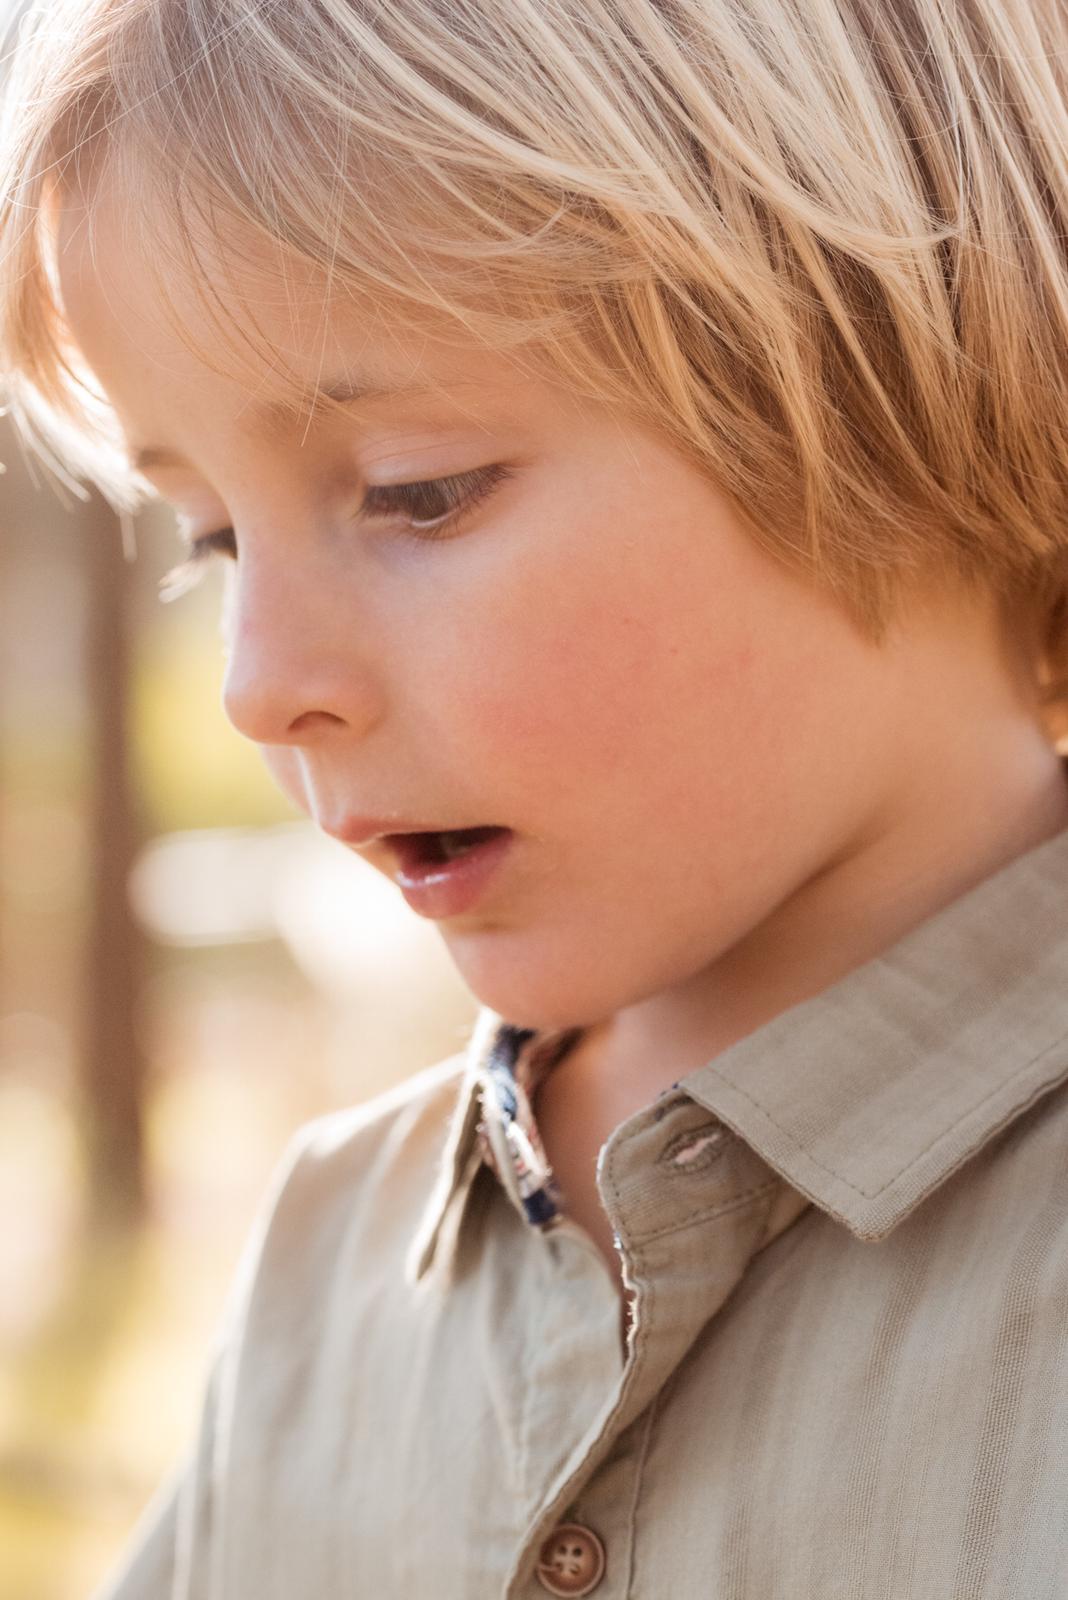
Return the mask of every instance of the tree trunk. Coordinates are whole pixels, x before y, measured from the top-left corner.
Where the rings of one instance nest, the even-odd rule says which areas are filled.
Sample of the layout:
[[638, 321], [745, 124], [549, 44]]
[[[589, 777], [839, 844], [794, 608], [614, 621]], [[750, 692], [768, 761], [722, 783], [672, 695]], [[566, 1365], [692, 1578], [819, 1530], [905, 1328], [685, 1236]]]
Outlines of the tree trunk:
[[139, 835], [130, 773], [130, 567], [124, 557], [119, 518], [102, 498], [95, 494], [78, 516], [87, 566], [86, 690], [89, 768], [87, 804], [89, 855], [89, 906], [86, 935], [83, 1083], [88, 1141], [90, 1222], [124, 1227], [143, 1216], [147, 1194], [143, 1110], [146, 1068], [135, 1025], [143, 962], [143, 939], [130, 910], [127, 885]]

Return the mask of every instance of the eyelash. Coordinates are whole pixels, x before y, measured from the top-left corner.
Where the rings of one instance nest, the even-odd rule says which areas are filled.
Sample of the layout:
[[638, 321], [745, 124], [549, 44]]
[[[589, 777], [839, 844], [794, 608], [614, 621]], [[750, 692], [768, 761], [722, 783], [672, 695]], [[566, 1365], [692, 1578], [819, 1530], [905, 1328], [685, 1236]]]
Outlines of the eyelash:
[[[445, 536], [437, 531], [448, 525], [450, 537], [457, 523], [512, 474], [512, 470], [499, 464], [447, 477], [404, 484], [369, 486], [357, 516], [396, 514], [407, 512], [413, 519], [407, 531], [420, 542], [432, 542]], [[226, 527], [197, 537], [189, 542], [185, 559], [165, 575], [159, 585], [161, 600], [170, 601], [188, 592], [200, 579], [213, 557], [222, 555], [236, 561], [236, 548], [233, 528]], [[446, 503], [441, 511], [432, 517], [426, 514], [428, 500]]]

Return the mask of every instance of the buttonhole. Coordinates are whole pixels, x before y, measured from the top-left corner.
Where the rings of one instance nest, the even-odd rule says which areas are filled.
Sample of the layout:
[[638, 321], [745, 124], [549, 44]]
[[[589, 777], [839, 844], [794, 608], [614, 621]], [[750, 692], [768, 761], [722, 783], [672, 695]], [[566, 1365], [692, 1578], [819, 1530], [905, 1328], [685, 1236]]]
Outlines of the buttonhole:
[[695, 1129], [687, 1130], [673, 1138], [662, 1153], [660, 1160], [678, 1168], [689, 1171], [702, 1170], [713, 1164], [723, 1153], [728, 1131], [720, 1122], [714, 1122]]

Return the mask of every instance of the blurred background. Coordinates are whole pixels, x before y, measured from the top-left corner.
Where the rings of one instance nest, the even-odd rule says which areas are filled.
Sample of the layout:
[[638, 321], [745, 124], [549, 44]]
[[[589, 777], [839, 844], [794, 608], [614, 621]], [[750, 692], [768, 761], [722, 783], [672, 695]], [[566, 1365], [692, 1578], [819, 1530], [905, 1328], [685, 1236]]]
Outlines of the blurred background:
[[393, 884], [296, 815], [221, 712], [220, 574], [171, 604], [159, 601], [159, 579], [180, 557], [179, 539], [161, 507], [123, 527], [102, 501], [63, 496], [25, 456], [5, 417], [0, 423], [0, 852], [0, 1600], [83, 1600], [120, 1555], [139, 1512], [193, 1434], [211, 1337], [248, 1225], [292, 1130], [310, 1117], [364, 1100], [410, 1073], [463, 1049], [477, 1008], [432, 925], [412, 913]]

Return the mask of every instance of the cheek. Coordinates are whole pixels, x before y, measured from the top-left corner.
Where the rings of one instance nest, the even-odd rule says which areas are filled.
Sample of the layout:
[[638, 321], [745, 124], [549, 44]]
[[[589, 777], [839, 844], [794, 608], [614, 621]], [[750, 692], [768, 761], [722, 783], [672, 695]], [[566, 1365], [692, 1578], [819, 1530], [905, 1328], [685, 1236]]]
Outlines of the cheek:
[[[836, 648], [834, 630], [820, 613], [809, 628], [807, 611], [791, 593], [778, 605], [778, 593], [754, 593], [752, 585], [705, 581], [691, 569], [685, 581], [611, 582], [604, 575], [575, 574], [573, 585], [534, 604], [495, 604], [479, 619], [477, 672], [468, 657], [467, 693], [453, 702], [465, 706], [462, 745], [507, 808], [511, 795], [519, 815], [553, 816], [552, 826], [609, 837], [652, 825], [680, 833], [706, 829], [708, 816], [719, 818], [721, 840], [740, 850], [749, 838], [763, 838], [808, 804], [806, 788], [819, 785], [828, 753], [839, 748], [841, 727], [852, 724], [843, 687], [859, 664]], [[575, 596], [598, 594], [596, 606]]]
[[690, 744], [714, 727], [723, 738], [734, 724], [741, 735], [754, 692], [755, 643], [740, 629], [723, 626], [698, 603], [673, 593], [642, 599], [602, 588], [598, 606], [556, 604], [497, 612], [492, 635], [487, 641], [478, 693], [467, 697], [472, 738], [484, 749], [495, 749], [507, 769], [533, 771], [569, 786], [626, 782], [655, 787], [661, 762], [682, 758]]

